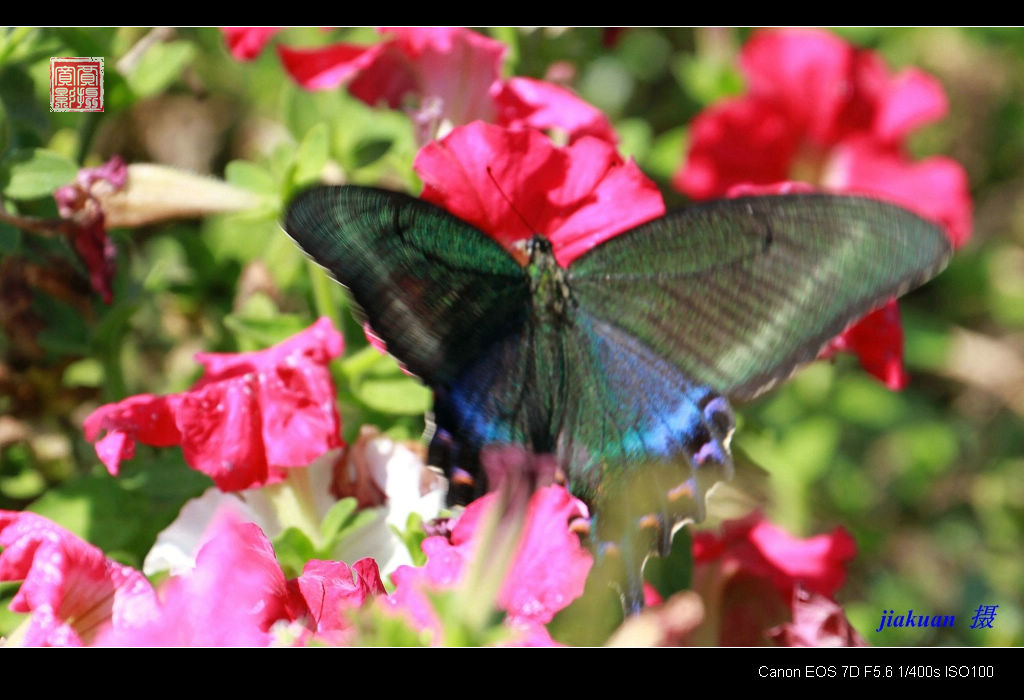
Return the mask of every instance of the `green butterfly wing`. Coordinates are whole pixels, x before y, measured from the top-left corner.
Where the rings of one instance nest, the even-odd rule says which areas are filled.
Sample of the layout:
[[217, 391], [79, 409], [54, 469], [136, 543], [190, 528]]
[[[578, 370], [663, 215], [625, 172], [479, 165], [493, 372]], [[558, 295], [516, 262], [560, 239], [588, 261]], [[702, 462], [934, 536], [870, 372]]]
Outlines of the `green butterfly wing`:
[[428, 203], [403, 194], [369, 187], [314, 187], [298, 195], [290, 205], [285, 222], [286, 231], [304, 251], [349, 290], [375, 332], [386, 341], [389, 352], [430, 385], [456, 380], [481, 353], [498, 339], [519, 333], [529, 311], [530, 291], [525, 271], [495, 241], [467, 223]]
[[611, 239], [581, 257], [570, 268], [570, 286], [582, 312], [633, 336], [693, 381], [735, 398], [751, 398], [790, 374], [800, 365], [814, 359], [829, 340], [870, 310], [932, 278], [952, 254], [948, 240], [937, 226], [902, 208], [866, 198], [816, 194], [803, 194], [718, 200], [664, 216]]

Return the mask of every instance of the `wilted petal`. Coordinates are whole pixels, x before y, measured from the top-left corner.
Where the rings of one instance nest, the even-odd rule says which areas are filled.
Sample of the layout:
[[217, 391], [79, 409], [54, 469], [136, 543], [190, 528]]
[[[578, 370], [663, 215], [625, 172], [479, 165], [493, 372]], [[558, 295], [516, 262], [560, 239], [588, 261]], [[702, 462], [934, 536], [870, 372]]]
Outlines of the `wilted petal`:
[[263, 201], [259, 195], [217, 179], [166, 166], [146, 163], [137, 163], [125, 167], [121, 186], [99, 189], [95, 195], [104, 213], [106, 226], [111, 227], [135, 227], [176, 218], [197, 218], [216, 214], [246, 211], [262, 205]]
[[54, 196], [60, 215], [69, 221], [68, 230], [72, 245], [87, 268], [92, 288], [100, 294], [106, 303], [111, 303], [113, 279], [116, 271], [116, 250], [106, 231], [107, 222], [100, 197], [123, 188], [126, 180], [126, 165], [120, 157], [115, 155], [107, 163], [95, 168], [84, 168], [79, 171], [74, 182], [56, 189]]
[[840, 606], [825, 596], [798, 588], [794, 590], [792, 606], [793, 621], [779, 626], [769, 631], [769, 635], [779, 646], [796, 647], [861, 647], [868, 646], [866, 642], [850, 624]]

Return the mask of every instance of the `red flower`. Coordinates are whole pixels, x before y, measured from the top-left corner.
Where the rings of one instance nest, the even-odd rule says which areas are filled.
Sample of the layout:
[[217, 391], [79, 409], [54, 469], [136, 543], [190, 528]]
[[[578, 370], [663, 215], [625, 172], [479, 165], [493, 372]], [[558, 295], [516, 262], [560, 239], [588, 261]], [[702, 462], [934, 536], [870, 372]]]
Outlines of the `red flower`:
[[[507, 613], [506, 622], [520, 633], [521, 640], [530, 645], [553, 644], [544, 626], [559, 611], [581, 595], [592, 563], [592, 557], [569, 526], [574, 519], [588, 517], [586, 506], [560, 486], [548, 486], [535, 492], [530, 500], [521, 537], [513, 561], [498, 595], [497, 605]], [[440, 641], [441, 626], [423, 590], [451, 588], [458, 584], [471, 557], [480, 555], [477, 536], [479, 523], [486, 518], [498, 496], [493, 492], [470, 504], [459, 518], [448, 538], [436, 536], [425, 539], [421, 546], [429, 559], [423, 568], [401, 567], [392, 575], [397, 588], [388, 601], [393, 608], [406, 611], [418, 627], [435, 630], [435, 642]]]
[[322, 48], [302, 49], [279, 46], [278, 51], [285, 69], [303, 87], [310, 89], [333, 89], [344, 83], [351, 94], [369, 105], [385, 104], [392, 109], [411, 107], [413, 118], [419, 127], [421, 142], [427, 142], [452, 127], [476, 120], [493, 121], [505, 126], [527, 126], [540, 129], [556, 129], [567, 133], [572, 141], [584, 135], [597, 136], [614, 144], [616, 137], [606, 117], [597, 109], [581, 100], [568, 90], [545, 82], [524, 78], [501, 81], [500, 74], [506, 48], [502, 43], [463, 28], [434, 27], [430, 28], [380, 28], [381, 33], [393, 35], [393, 39], [371, 46], [361, 46], [341, 43]]
[[[758, 31], [742, 50], [741, 64], [748, 81], [748, 95], [715, 105], [698, 115], [690, 130], [690, 150], [684, 167], [675, 176], [674, 185], [696, 200], [728, 195], [737, 185], [772, 186], [788, 180], [803, 180], [830, 191], [866, 194], [905, 206], [943, 225], [955, 247], [963, 244], [970, 235], [971, 204], [965, 172], [955, 161], [939, 156], [911, 162], [902, 144], [912, 131], [943, 116], [948, 108], [944, 91], [934, 78], [912, 67], [892, 76], [876, 54], [856, 49], [828, 32], [813, 30]], [[843, 349], [857, 353], [864, 368], [896, 390], [907, 383], [902, 364], [902, 339], [896, 307], [891, 305], [867, 317], [834, 342], [828, 352]]]
[[798, 586], [794, 591], [792, 604], [793, 622], [787, 623], [768, 631], [768, 635], [781, 646], [796, 647], [818, 647], [825, 646], [842, 647], [867, 646], [866, 642], [849, 623], [839, 605], [825, 596], [807, 591]]
[[71, 243], [86, 266], [92, 287], [109, 304], [112, 300], [112, 284], [115, 273], [116, 250], [105, 229], [105, 217], [97, 195], [104, 191], [111, 192], [124, 187], [127, 179], [127, 166], [119, 156], [114, 156], [105, 164], [99, 167], [80, 170], [74, 182], [57, 189], [54, 193], [60, 215], [71, 222]]
[[557, 147], [538, 131], [506, 129], [477, 122], [454, 130], [441, 141], [428, 144], [418, 154], [413, 166], [426, 185], [420, 197], [438, 205], [485, 231], [509, 250], [538, 232], [551, 240], [556, 258], [562, 267], [605, 240], [664, 213], [664, 203], [657, 188], [632, 161], [623, 161], [610, 143], [585, 135], [567, 147]]
[[788, 613], [790, 606], [802, 599], [795, 595], [800, 589], [831, 599], [839, 589], [845, 577], [845, 565], [855, 554], [855, 542], [841, 527], [829, 535], [820, 535], [804, 540], [796, 538], [757, 515], [746, 519], [725, 523], [721, 537], [709, 532], [698, 532], [693, 539], [694, 570], [694, 589], [701, 593], [707, 610], [706, 634], [709, 629], [714, 638], [705, 641], [726, 645], [750, 645], [764, 643], [768, 627], [796, 618], [797, 608]]
[[[342, 354], [343, 338], [324, 317], [308, 329], [265, 351], [236, 354], [200, 353], [197, 358], [207, 371], [189, 392], [162, 397], [142, 395], [100, 407], [84, 420], [85, 438], [96, 443], [97, 455], [113, 475], [117, 473], [121, 459], [132, 458], [136, 441], [160, 447], [181, 444], [187, 464], [209, 475], [222, 491], [240, 490], [282, 479], [284, 467], [304, 467], [329, 450], [340, 446], [340, 421], [334, 401], [335, 389], [327, 366], [331, 358]], [[103, 430], [107, 435], [95, 442]]]
[[221, 27], [231, 54], [236, 59], [246, 61], [255, 59], [262, 51], [272, 36], [281, 29], [274, 27]]
[[142, 573], [107, 559], [100, 550], [36, 514], [0, 511], [0, 581], [23, 580], [11, 604], [13, 610], [32, 614], [26, 631], [19, 641], [26, 646], [110, 645], [119, 646], [265, 646], [276, 641], [277, 625], [295, 623], [299, 642], [313, 637], [335, 643], [346, 641], [350, 625], [345, 613], [362, 605], [366, 599], [385, 592], [374, 561], [366, 558], [349, 567], [340, 562], [309, 561], [299, 578], [287, 582], [270, 544], [259, 528], [227, 514], [216, 519], [197, 555], [193, 571], [167, 579], [158, 596]]

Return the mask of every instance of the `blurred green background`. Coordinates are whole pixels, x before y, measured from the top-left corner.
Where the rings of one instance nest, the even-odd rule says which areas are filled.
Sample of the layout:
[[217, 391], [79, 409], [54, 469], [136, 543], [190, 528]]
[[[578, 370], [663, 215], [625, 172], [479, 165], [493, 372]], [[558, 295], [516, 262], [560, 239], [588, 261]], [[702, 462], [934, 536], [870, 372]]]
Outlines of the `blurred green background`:
[[[218, 29], [13, 29], [0, 29], [0, 188], [11, 212], [55, 217], [52, 189], [70, 180], [78, 165], [97, 165], [115, 153], [132, 162], [158, 162], [222, 178], [261, 195], [263, 206], [251, 212], [111, 232], [119, 252], [114, 304], [105, 305], [90, 291], [83, 270], [64, 242], [30, 236], [0, 221], [0, 509], [31, 509], [54, 518], [126, 563], [139, 566], [156, 533], [174, 518], [181, 503], [209, 485], [205, 477], [186, 469], [179, 450], [140, 448], [120, 479], [110, 479], [81, 434], [81, 420], [99, 404], [137, 393], [183, 391], [198, 375], [194, 352], [257, 350], [302, 328], [325, 312], [345, 329], [347, 353], [334, 367], [347, 439], [369, 422], [401, 437], [419, 437], [430, 395], [371, 348], [346, 310], [344, 294], [311, 267], [277, 226], [281, 205], [295, 189], [333, 172], [355, 182], [418, 190], [411, 164], [417, 149], [410, 120], [399, 112], [372, 109], [340, 90], [307, 93], [289, 81], [271, 47], [250, 64], [232, 60]], [[974, 236], [938, 279], [901, 301], [910, 387], [894, 394], [859, 369], [852, 356], [815, 364], [755, 403], [743, 407], [735, 446], [770, 473], [763, 495], [769, 518], [804, 537], [842, 525], [857, 539], [858, 553], [840, 597], [853, 623], [872, 645], [1016, 645], [1024, 643], [1024, 134], [1024, 31], [1008, 29], [848, 29], [835, 30], [854, 44], [880, 52], [892, 69], [915, 65], [936, 76], [949, 92], [950, 115], [911, 138], [913, 155], [949, 154], [967, 169], [974, 201]], [[556, 76], [609, 115], [621, 137], [621, 150], [661, 185], [670, 208], [685, 201], [667, 182], [683, 160], [689, 122], [704, 106], [745, 89], [735, 61], [749, 29], [628, 29], [613, 38], [604, 29], [501, 29], [483, 30], [510, 46], [506, 75]], [[106, 111], [101, 114], [49, 113], [48, 74], [50, 56], [106, 56]], [[958, 616], [955, 629], [874, 632], [882, 609]], [[295, 28], [278, 35], [279, 42], [310, 47], [343, 40], [366, 44], [379, 39], [372, 29]], [[41, 147], [56, 156], [37, 181], [12, 177], [9, 164]], [[999, 605], [993, 630], [969, 630], [970, 618], [979, 605]], [[0, 584], [0, 635], [17, 622], [5, 607], [15, 587]]]

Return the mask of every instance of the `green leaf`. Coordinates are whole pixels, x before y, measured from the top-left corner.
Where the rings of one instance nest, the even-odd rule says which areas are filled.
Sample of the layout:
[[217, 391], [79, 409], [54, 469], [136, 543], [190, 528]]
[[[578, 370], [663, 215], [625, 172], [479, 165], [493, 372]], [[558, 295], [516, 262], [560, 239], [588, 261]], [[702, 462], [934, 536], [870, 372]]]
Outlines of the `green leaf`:
[[294, 187], [301, 187], [317, 181], [327, 162], [329, 150], [329, 140], [327, 127], [325, 123], [321, 122], [309, 129], [299, 146], [296, 161], [296, 167], [292, 181]]
[[595, 565], [587, 579], [583, 595], [557, 613], [547, 626], [549, 632], [554, 640], [568, 645], [601, 646], [623, 621], [623, 612], [621, 602], [613, 583], [619, 580], [614, 566], [603, 567]]
[[352, 389], [357, 398], [371, 408], [384, 413], [400, 415], [419, 415], [429, 410], [432, 402], [432, 392], [416, 380], [406, 376], [396, 376], [392, 378], [366, 378]]
[[422, 548], [422, 542], [427, 538], [427, 534], [424, 529], [423, 524], [423, 518], [417, 513], [413, 512], [409, 514], [406, 522], [404, 532], [394, 527], [392, 528], [400, 538], [405, 545], [411, 557], [414, 566], [422, 566], [426, 563], [427, 557]]
[[619, 151], [624, 158], [632, 158], [639, 162], [643, 161], [649, 151], [652, 141], [652, 129], [646, 120], [639, 118], [630, 118], [619, 121], [615, 126], [620, 138]]
[[133, 92], [139, 97], [149, 97], [163, 92], [178, 76], [193, 57], [195, 49], [189, 41], [171, 41], [171, 42], [153, 44], [143, 55], [134, 69], [126, 78]]
[[121, 561], [138, 568], [160, 532], [172, 522], [186, 501], [199, 495], [212, 484], [208, 477], [187, 467], [179, 449], [156, 449], [139, 446], [136, 458], [122, 464], [120, 477], [114, 478], [104, 472], [75, 478], [49, 490], [31, 505], [31, 510], [52, 520], [99, 547], [107, 553], [119, 552]]
[[365, 527], [376, 521], [381, 514], [380, 508], [366, 508], [357, 512], [353, 518], [340, 530], [336, 534], [334, 542], [332, 542], [330, 547], [325, 547], [325, 557], [328, 557], [330, 551], [336, 546]]
[[353, 157], [355, 168], [367, 167], [386, 155], [393, 145], [393, 140], [384, 138], [373, 138], [359, 142], [353, 150]]
[[253, 351], [266, 349], [299, 332], [308, 326], [308, 320], [296, 315], [280, 313], [272, 299], [260, 292], [251, 296], [239, 312], [224, 317], [224, 325], [233, 332], [242, 351]]
[[662, 179], [667, 180], [673, 176], [682, 161], [685, 152], [687, 135], [687, 127], [683, 125], [669, 130], [657, 136], [648, 149], [644, 158], [638, 159], [642, 168], [653, 176]]
[[306, 562], [316, 557], [316, 550], [311, 540], [304, 532], [294, 527], [289, 527], [273, 540], [273, 546], [279, 562], [287, 578], [293, 578], [300, 575]]
[[2, 100], [0, 100], [0, 155], [4, 152], [8, 146], [10, 137], [9, 132], [9, 122], [4, 105]]
[[254, 163], [244, 160], [234, 160], [229, 162], [225, 168], [225, 177], [228, 182], [241, 188], [263, 194], [270, 194], [277, 195], [279, 191], [279, 186], [269, 171]]
[[62, 378], [62, 384], [67, 387], [100, 387], [104, 380], [104, 369], [101, 361], [93, 357], [87, 357], [69, 364], [65, 369]]
[[[19, 500], [27, 500], [36, 498], [46, 489], [47, 485], [43, 473], [31, 463], [31, 458], [25, 459], [10, 459], [10, 453], [4, 455], [4, 462], [14, 462], [5, 466], [4, 471], [0, 473], [0, 494], [8, 498]], [[11, 450], [24, 445], [14, 445]]]
[[667, 557], [649, 557], [644, 568], [644, 575], [647, 581], [652, 584], [664, 600], [668, 600], [674, 594], [690, 588], [693, 567], [691, 541], [688, 529], [684, 527], [679, 529], [673, 537], [671, 551]]
[[741, 94], [744, 89], [744, 81], [737, 68], [730, 63], [706, 60], [683, 54], [675, 63], [673, 67], [676, 79], [685, 92], [701, 105], [708, 105], [725, 98]]
[[21, 231], [9, 225], [4, 222], [0, 222], [0, 255], [16, 252], [19, 248], [21, 243]]
[[368, 346], [362, 350], [346, 358], [341, 364], [341, 371], [348, 381], [351, 390], [355, 398], [373, 410], [392, 415], [419, 415], [428, 410], [432, 402], [432, 392], [417, 380], [402, 373], [395, 360]]
[[331, 507], [321, 523], [321, 533], [325, 541], [333, 541], [351, 519], [356, 510], [358, 503], [356, 499], [352, 497], [348, 497], [340, 500]]
[[51, 195], [57, 188], [72, 181], [78, 172], [78, 167], [73, 161], [53, 151], [38, 149], [22, 149], [12, 152], [0, 165], [0, 190], [7, 197], [17, 200], [29, 200]]

